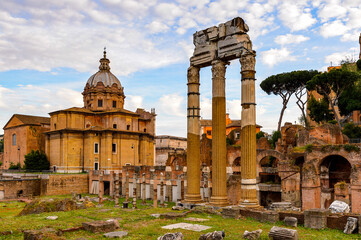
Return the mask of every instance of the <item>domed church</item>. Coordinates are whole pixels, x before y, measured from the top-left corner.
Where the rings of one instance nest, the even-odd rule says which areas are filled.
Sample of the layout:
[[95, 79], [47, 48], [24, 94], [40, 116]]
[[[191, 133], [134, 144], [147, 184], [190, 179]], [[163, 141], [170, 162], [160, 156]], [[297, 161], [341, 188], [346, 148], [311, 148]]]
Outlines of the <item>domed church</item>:
[[89, 78], [82, 93], [84, 104], [83, 108], [74, 107], [49, 113], [50, 117], [50, 131], [46, 132], [46, 139], [45, 150], [50, 162], [52, 169], [58, 172], [77, 172], [95, 170], [121, 170], [122, 166], [129, 165], [144, 165], [153, 166], [154, 160], [155, 111], [153, 109], [149, 112], [139, 108], [134, 112], [124, 109], [124, 99], [125, 101], [124, 89], [117, 77], [110, 72], [110, 62], [106, 56], [106, 52], [104, 49], [104, 56], [100, 60], [99, 71]]

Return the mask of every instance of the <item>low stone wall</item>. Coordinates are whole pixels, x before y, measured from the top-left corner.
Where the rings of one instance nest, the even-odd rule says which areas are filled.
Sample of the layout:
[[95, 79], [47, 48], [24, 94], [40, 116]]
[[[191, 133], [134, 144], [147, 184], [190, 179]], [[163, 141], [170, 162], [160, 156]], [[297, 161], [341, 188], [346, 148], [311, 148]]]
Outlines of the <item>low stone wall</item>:
[[39, 179], [8, 179], [4, 180], [0, 180], [0, 200], [3, 199], [14, 199], [20, 197], [39, 196], [41, 191], [41, 183], [40, 185], [41, 180]]
[[89, 182], [89, 178], [88, 174], [51, 174], [41, 180], [41, 195], [60, 195], [71, 194], [72, 192], [81, 193], [88, 193], [89, 185], [88, 187]]
[[281, 211], [280, 213], [279, 211], [279, 220], [282, 221], [286, 218], [284, 217], [293, 217], [297, 218], [298, 222], [298, 224], [299, 224], [303, 225], [304, 223], [304, 216], [303, 212], [285, 212]]
[[327, 216], [327, 227], [333, 229], [338, 229], [343, 231], [345, 228], [347, 222], [347, 218], [350, 217], [359, 218], [360, 216], [361, 215], [352, 214], [348, 214], [346, 215], [331, 215]]

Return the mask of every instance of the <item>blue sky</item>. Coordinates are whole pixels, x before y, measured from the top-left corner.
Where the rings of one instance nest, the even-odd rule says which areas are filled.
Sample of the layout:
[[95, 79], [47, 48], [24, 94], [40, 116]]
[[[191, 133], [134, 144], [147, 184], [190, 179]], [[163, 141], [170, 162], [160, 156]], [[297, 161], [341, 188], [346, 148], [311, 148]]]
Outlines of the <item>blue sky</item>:
[[[276, 129], [282, 100], [278, 97], [265, 94], [259, 87], [260, 82], [268, 76], [278, 73], [304, 69], [325, 70], [330, 64], [337, 65], [344, 59], [358, 59], [360, 48], [358, 39], [361, 31], [361, 0], [296, 0], [260, 0], [256, 1], [238, 0], [176, 0], [172, 1], [150, 0], [61, 0], [57, 1], [35, 0], [0, 1], [0, 127], [2, 128], [14, 113], [45, 116], [52, 111], [75, 106], [82, 107], [82, 91], [88, 78], [98, 70], [99, 60], [102, 56], [103, 47], [107, 46], [107, 55], [110, 60], [111, 71], [118, 77], [124, 88], [126, 96], [125, 107], [134, 112], [138, 106], [149, 110], [154, 107], [157, 114], [156, 133], [179, 136], [186, 136], [186, 75], [193, 49], [192, 36], [194, 32], [229, 20], [238, 16], [243, 18], [250, 28], [249, 34], [257, 53], [256, 74], [257, 97], [257, 123], [263, 126], [263, 131], [270, 132]], [[231, 118], [240, 119], [240, 63], [233, 60], [227, 69], [226, 82], [227, 108]], [[211, 68], [201, 69], [201, 101], [202, 117], [211, 118]], [[301, 113], [292, 98], [282, 121], [296, 122]]]

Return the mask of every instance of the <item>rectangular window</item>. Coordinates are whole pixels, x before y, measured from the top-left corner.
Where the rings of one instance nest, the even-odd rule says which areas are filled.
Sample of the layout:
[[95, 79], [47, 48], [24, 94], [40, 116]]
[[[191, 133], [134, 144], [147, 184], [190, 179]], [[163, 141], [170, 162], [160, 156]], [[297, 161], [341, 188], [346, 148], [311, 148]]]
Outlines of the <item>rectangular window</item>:
[[209, 129], [207, 132], [207, 135], [212, 135], [212, 133]]
[[113, 108], [116, 108], [116, 104], [117, 105], [115, 100], [114, 102], [113, 100]]
[[98, 107], [103, 107], [103, 100], [98, 100]]
[[94, 165], [94, 170], [99, 170], [99, 166], [98, 162], [95, 162]]
[[116, 152], [117, 148], [117, 144], [113, 143], [112, 146], [112, 152], [114, 155], [117, 151]]
[[127, 125], [127, 130], [130, 130], [130, 125]]
[[99, 153], [99, 144], [98, 143], [94, 143], [94, 153], [97, 154]]
[[240, 133], [238, 131], [236, 134], [236, 139], [240, 139]]
[[12, 137], [13, 142], [13, 146], [16, 146], [16, 134], [13, 134]]
[[113, 124], [113, 128], [116, 129], [117, 129], [117, 124]]

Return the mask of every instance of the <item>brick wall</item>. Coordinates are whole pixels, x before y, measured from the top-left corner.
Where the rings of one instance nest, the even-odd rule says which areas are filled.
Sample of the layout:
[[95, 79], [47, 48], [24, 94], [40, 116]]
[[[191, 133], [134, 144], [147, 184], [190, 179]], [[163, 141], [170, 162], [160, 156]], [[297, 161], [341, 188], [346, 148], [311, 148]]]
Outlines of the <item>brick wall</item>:
[[52, 175], [49, 175], [49, 179], [42, 179], [42, 195], [58, 195], [71, 194], [72, 192], [79, 193], [88, 193], [88, 189], [89, 189], [88, 185], [89, 181], [88, 178], [88, 174], [56, 174]]
[[35, 196], [39, 196], [40, 194], [40, 179], [29, 179], [17, 180], [13, 179], [15, 180], [0, 180], [0, 198], [7, 199], [13, 199], [19, 197], [17, 196], [22, 196], [26, 197], [30, 195]]

